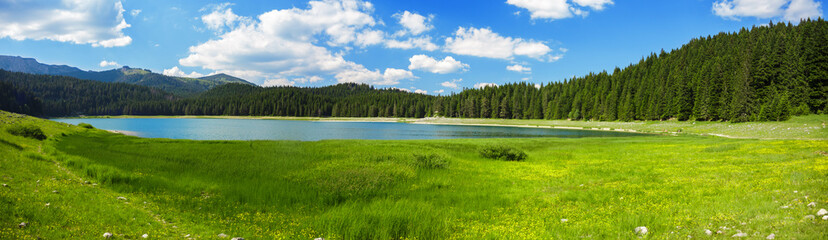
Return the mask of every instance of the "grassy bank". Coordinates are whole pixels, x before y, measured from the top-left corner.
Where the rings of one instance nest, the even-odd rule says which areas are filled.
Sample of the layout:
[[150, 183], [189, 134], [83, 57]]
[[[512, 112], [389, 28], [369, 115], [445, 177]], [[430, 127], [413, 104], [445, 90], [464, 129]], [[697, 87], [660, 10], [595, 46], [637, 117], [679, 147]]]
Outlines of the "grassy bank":
[[[804, 218], [828, 206], [828, 141], [732, 139], [688, 135], [635, 138], [533, 139], [476, 139], [399, 141], [339, 140], [311, 142], [283, 141], [204, 141], [143, 139], [5, 114], [3, 122], [32, 123], [42, 127], [50, 138], [43, 142], [2, 133], [0, 177], [12, 187], [0, 189], [0, 199], [7, 207], [0, 209], [0, 238], [94, 238], [111, 231], [118, 238], [135, 238], [146, 233], [152, 238], [215, 238], [221, 233], [253, 239], [402, 239], [513, 239], [636, 238], [634, 227], [648, 226], [647, 238], [708, 238], [704, 229], [712, 230], [712, 237], [727, 238], [742, 231], [752, 238], [763, 238], [772, 232], [779, 239], [820, 239], [828, 232], [828, 221]], [[482, 158], [476, 151], [490, 145], [511, 145], [528, 154], [525, 161], [505, 161]], [[17, 228], [19, 222], [29, 222], [29, 227]]]
[[828, 115], [808, 115], [806, 116], [793, 116], [789, 121], [775, 122], [755, 122], [735, 123], [710, 121], [678, 121], [674, 120], [662, 121], [607, 122], [591, 121], [545, 120], [484, 119], [431, 118], [427, 119], [411, 120], [416, 123], [445, 124], [506, 125], [536, 127], [553, 127], [576, 128], [594, 130], [612, 130], [623, 131], [630, 130], [640, 132], [662, 132], [691, 134], [698, 135], [709, 135], [733, 138], [780, 139], [828, 140]]
[[654, 133], [677, 133], [697, 135], [708, 135], [733, 138], [777, 139], [828, 140], [828, 115], [817, 115], [795, 116], [788, 121], [776, 122], [753, 122], [737, 123], [710, 121], [678, 121], [674, 120], [662, 121], [650, 121], [614, 122], [554, 120], [491, 119], [447, 118], [425, 118], [421, 119], [407, 118], [357, 118], [337, 117], [329, 118], [307, 117], [236, 116], [89, 116], [84, 118], [216, 118], [239, 119], [290, 120], [317, 121], [352, 121], [375, 122], [404, 122], [424, 124], [479, 125], [487, 125], [531, 127], [570, 128], [589, 130], [616, 131], [628, 131]]
[[[3, 185], [0, 189], [0, 239], [87, 239], [101, 237], [105, 231], [120, 232], [129, 231], [155, 233], [172, 231], [157, 224], [145, 224], [154, 221], [153, 214], [143, 209], [128, 206], [116, 199], [121, 194], [85, 174], [66, 167], [64, 161], [59, 161], [53, 157], [54, 150], [53, 146], [61, 135], [89, 131], [79, 127], [0, 111], [0, 181]], [[34, 125], [43, 130], [48, 137], [45, 141], [9, 134], [5, 129], [18, 125]], [[136, 238], [140, 235], [122, 235], [126, 237]], [[26, 227], [20, 227], [23, 222]]]

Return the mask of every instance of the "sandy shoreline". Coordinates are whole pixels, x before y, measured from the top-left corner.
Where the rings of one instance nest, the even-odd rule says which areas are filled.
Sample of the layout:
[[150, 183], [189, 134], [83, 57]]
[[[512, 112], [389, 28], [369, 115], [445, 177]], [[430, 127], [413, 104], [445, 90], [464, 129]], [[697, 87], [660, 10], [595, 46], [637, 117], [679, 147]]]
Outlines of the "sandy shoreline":
[[140, 135], [136, 132], [132, 131], [120, 130], [106, 130], [106, 131], [118, 134], [122, 134], [124, 135], [140, 137]]
[[447, 125], [470, 126], [483, 126], [506, 127], [534, 128], [558, 129], [575, 130], [605, 131], [621, 132], [636, 133], [646, 133], [638, 131], [629, 129], [621, 129], [599, 128], [570, 127], [564, 126], [555, 126], [533, 125], [521, 125], [499, 124], [470, 123], [444, 123], [432, 122], [418, 121], [409, 122], [407, 123], [416, 124], [441, 125]]

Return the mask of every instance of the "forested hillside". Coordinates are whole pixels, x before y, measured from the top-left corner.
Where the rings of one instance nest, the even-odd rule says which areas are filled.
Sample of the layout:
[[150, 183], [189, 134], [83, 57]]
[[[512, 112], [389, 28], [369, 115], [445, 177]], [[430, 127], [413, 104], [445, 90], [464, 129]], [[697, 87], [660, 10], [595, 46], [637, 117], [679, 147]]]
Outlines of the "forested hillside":
[[[107, 83], [62, 76], [41, 75], [12, 72], [0, 70], [0, 110], [19, 112], [39, 116], [110, 115], [264, 115], [287, 116], [383, 116], [424, 117], [436, 97], [432, 96], [388, 89], [376, 89], [364, 84], [342, 84], [318, 88], [278, 87], [267, 88], [235, 83], [222, 85], [196, 96], [183, 99], [158, 89], [123, 83]], [[37, 111], [27, 110], [37, 105]]]
[[426, 117], [436, 97], [427, 95], [410, 93], [393, 89], [375, 89], [369, 85], [349, 83], [317, 88], [275, 87], [265, 88], [240, 84], [228, 84], [220, 86], [203, 93], [196, 97], [162, 103], [156, 102], [134, 104], [127, 114], [172, 115], [241, 115], [270, 116], [329, 116], [352, 117]]
[[116, 115], [127, 114], [133, 104], [153, 102], [163, 102], [167, 104], [174, 99], [173, 95], [154, 88], [123, 83], [108, 83], [77, 79], [72, 77], [21, 73], [0, 70], [0, 96], [5, 94], [2, 92], [16, 93], [17, 102], [27, 102], [31, 106], [40, 106], [38, 111], [31, 110], [27, 111], [15, 110], [14, 104], [7, 104], [8, 98], [0, 98], [0, 110], [19, 112], [39, 116], [109, 115]]
[[742, 30], [736, 33], [725, 33], [692, 40], [681, 48], [670, 52], [653, 53], [636, 64], [610, 72], [602, 72], [557, 83], [553, 82], [538, 89], [530, 84], [518, 83], [492, 88], [466, 90], [456, 95], [440, 99], [435, 110], [454, 117], [575, 119], [614, 120], [654, 120], [675, 118], [680, 119], [748, 121], [783, 120], [792, 115], [828, 112], [828, 24], [822, 19], [801, 22], [798, 26], [778, 24]]
[[[529, 83], [515, 83], [479, 89], [470, 89], [448, 96], [432, 96], [389, 89], [375, 89], [367, 85], [345, 84], [316, 88], [282, 87], [265, 88], [243, 84], [225, 84], [197, 95], [176, 97], [156, 89], [123, 84], [92, 83], [71, 78], [0, 72], [0, 81], [12, 82], [21, 91], [43, 100], [43, 115], [56, 116], [80, 114], [93, 115], [109, 114], [154, 115], [247, 115], [270, 116], [401, 117], [440, 116], [474, 118], [545, 119], [581, 119], [615, 121], [680, 119], [685, 120], [773, 121], [784, 120], [793, 115], [828, 112], [828, 43], [828, 25], [823, 19], [802, 21], [797, 27], [790, 24], [775, 24], [695, 39], [674, 51], [654, 53], [629, 66], [544, 85], [538, 87]], [[235, 81], [232, 76], [217, 76], [213, 80]]]
[[8, 82], [0, 81], [0, 110], [8, 111], [30, 115], [37, 116], [42, 115], [41, 101], [28, 92], [18, 88], [14, 85]]
[[116, 83], [127, 83], [157, 88], [168, 92], [177, 94], [181, 96], [190, 96], [207, 90], [216, 86], [228, 83], [252, 84], [242, 79], [224, 74], [219, 74], [197, 78], [190, 78], [169, 76], [152, 72], [145, 69], [135, 68], [131, 68], [127, 66], [115, 69], [103, 71], [86, 71], [73, 67], [62, 65], [52, 65], [40, 63], [36, 59], [0, 55], [0, 69], [13, 72], [67, 76], [82, 79]]

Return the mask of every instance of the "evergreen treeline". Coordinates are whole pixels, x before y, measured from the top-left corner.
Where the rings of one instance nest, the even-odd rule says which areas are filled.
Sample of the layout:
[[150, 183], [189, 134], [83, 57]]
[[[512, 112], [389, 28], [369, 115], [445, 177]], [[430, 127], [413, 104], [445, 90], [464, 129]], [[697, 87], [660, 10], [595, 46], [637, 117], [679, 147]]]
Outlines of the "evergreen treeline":
[[[62, 76], [44, 75], [10, 72], [0, 70], [0, 102], [0, 109], [39, 116], [114, 115], [237, 115], [282, 116], [395, 117], [425, 117], [430, 109], [434, 96], [415, 94], [393, 89], [375, 89], [368, 85], [350, 83], [318, 88], [278, 87], [265, 88], [244, 84], [234, 83], [222, 85], [196, 96], [187, 98], [178, 98], [159, 89], [123, 83], [107, 83]], [[42, 104], [42, 111], [26, 111], [20, 96]]]
[[13, 89], [20, 95], [24, 95], [30, 99], [38, 99], [41, 106], [41, 113], [35, 112], [17, 111], [12, 107], [6, 108], [6, 98], [0, 97], [0, 109], [39, 116], [64, 116], [87, 115], [115, 115], [130, 114], [126, 111], [135, 104], [142, 105], [153, 102], [168, 104], [175, 99], [172, 95], [154, 88], [123, 83], [107, 83], [88, 80], [82, 80], [71, 77], [48, 75], [30, 74], [0, 70], [0, 88], [0, 92], [8, 92], [4, 89]]
[[[319, 88], [275, 87], [265, 88], [241, 84], [225, 84], [191, 97], [179, 98], [157, 89], [127, 84], [102, 83], [65, 77], [16, 73], [0, 71], [0, 80], [13, 84], [15, 96], [31, 94], [42, 101], [42, 114], [48, 116], [85, 115], [226, 115], [356, 117], [420, 117], [437, 116], [479, 118], [543, 119], [584, 119], [614, 121], [680, 119], [746, 121], [782, 121], [793, 115], [828, 112], [828, 43], [828, 24], [821, 19], [802, 21], [799, 25], [775, 24], [695, 39], [676, 50], [650, 55], [624, 69], [616, 68], [611, 74], [605, 71], [542, 86], [526, 83], [515, 83], [479, 89], [470, 89], [448, 96], [432, 96], [389, 89], [378, 89], [362, 84], [341, 84]], [[6, 91], [0, 100], [7, 102], [12, 91]]]
[[392, 89], [375, 89], [369, 85], [349, 83], [317, 88], [281, 87], [274, 87], [266, 88], [234, 83], [216, 87], [196, 97], [166, 102], [167, 108], [160, 112], [156, 110], [157, 102], [147, 102], [146, 105], [139, 104], [128, 110], [129, 114], [200, 115], [244, 115], [267, 116], [359, 117], [407, 117], [418, 118], [426, 116], [435, 97], [427, 95], [410, 93]]
[[41, 101], [30, 93], [20, 89], [10, 83], [0, 81], [0, 110], [19, 113], [36, 116], [42, 115]]
[[537, 88], [525, 82], [481, 89], [468, 89], [452, 96], [440, 98], [435, 109], [444, 115], [454, 117], [571, 119], [618, 120], [655, 120], [675, 118], [680, 119], [747, 121], [784, 120], [791, 115], [828, 112], [828, 26], [822, 18], [800, 22], [799, 26], [772, 23], [768, 26], [743, 29], [736, 33], [725, 33], [692, 40], [681, 48], [668, 53], [653, 54], [622, 70], [617, 68], [611, 73], [603, 72], [547, 85]]

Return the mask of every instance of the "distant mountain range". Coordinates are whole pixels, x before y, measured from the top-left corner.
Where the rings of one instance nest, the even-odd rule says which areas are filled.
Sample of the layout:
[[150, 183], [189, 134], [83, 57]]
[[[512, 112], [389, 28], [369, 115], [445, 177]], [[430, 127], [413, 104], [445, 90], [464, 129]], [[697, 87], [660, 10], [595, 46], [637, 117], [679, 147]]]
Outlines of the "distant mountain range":
[[197, 78], [189, 78], [168, 76], [152, 72], [149, 70], [125, 66], [121, 68], [104, 71], [85, 71], [78, 68], [64, 65], [55, 65], [43, 64], [32, 58], [25, 58], [17, 56], [6, 56], [0, 55], [0, 69], [10, 71], [36, 74], [57, 75], [75, 77], [80, 79], [84, 79], [105, 82], [126, 83], [158, 88], [168, 92], [180, 95], [190, 95], [203, 92], [214, 87], [228, 83], [238, 83], [255, 85], [245, 80], [225, 74], [218, 74]]

